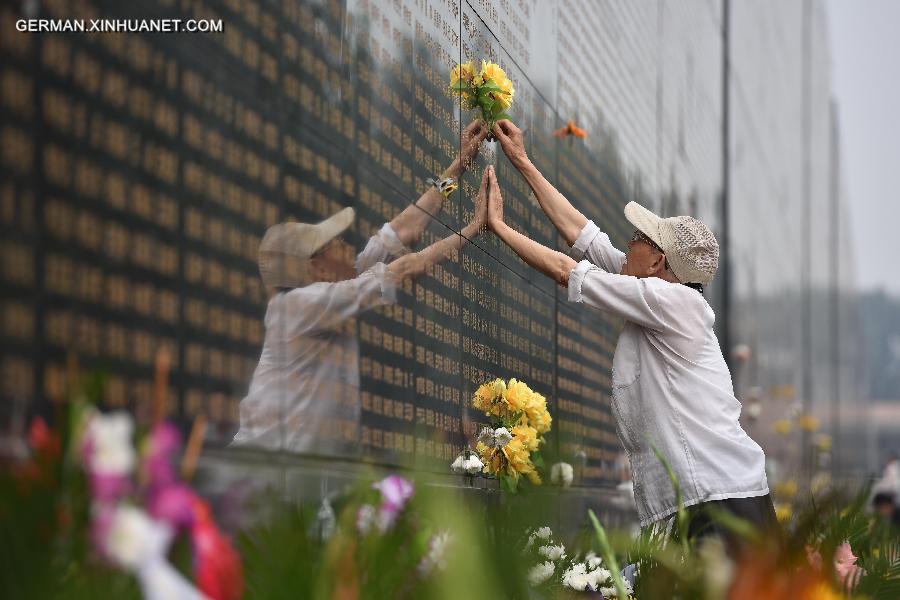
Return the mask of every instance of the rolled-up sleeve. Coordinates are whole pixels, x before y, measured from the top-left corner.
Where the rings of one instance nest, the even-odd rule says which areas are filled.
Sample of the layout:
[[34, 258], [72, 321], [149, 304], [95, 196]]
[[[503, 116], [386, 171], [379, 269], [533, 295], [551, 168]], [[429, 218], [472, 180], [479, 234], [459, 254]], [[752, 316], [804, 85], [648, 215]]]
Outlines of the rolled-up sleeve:
[[665, 330], [668, 326], [667, 311], [666, 305], [660, 301], [660, 297], [655, 288], [659, 285], [672, 285], [661, 280], [641, 279], [632, 276], [609, 273], [592, 264], [587, 260], [582, 260], [569, 274], [568, 297], [571, 302], [580, 302], [623, 318], [640, 326], [659, 331]]
[[614, 247], [607, 234], [601, 231], [594, 222], [589, 220], [577, 237], [570, 250], [570, 256], [576, 260], [586, 259], [593, 264], [610, 273], [619, 273], [625, 261], [625, 254]]
[[363, 273], [379, 262], [388, 262], [400, 256], [409, 252], [409, 248], [403, 245], [390, 223], [385, 223], [379, 231], [369, 239], [363, 251], [357, 256], [355, 266], [357, 273]]
[[333, 328], [339, 324], [377, 306], [396, 303], [396, 283], [383, 262], [378, 262], [356, 278], [335, 283], [321, 282], [280, 294], [272, 300], [279, 303], [275, 310], [270, 310], [269, 315], [277, 315], [278, 324], [267, 322], [267, 326], [283, 327], [289, 335], [304, 335]]

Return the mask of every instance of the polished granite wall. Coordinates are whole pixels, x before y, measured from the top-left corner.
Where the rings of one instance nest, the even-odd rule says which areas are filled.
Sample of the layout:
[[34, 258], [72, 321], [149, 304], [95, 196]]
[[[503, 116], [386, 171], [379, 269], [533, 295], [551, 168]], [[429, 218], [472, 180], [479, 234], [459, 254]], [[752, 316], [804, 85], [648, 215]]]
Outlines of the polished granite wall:
[[[460, 147], [460, 132], [470, 118], [446, 92], [451, 66], [469, 59], [498, 61], [516, 85], [513, 119], [526, 133], [529, 155], [551, 182], [622, 247], [630, 231], [620, 211], [631, 199], [665, 215], [692, 213], [722, 235], [725, 4], [717, 1], [353, 0], [293, 2], [146, 2], [124, 9], [115, 2], [41, 2], [42, 16], [79, 18], [173, 16], [223, 19], [223, 34], [15, 34], [15, 8], [1, 7], [0, 219], [4, 261], [2, 274], [4, 410], [10, 418], [59, 398], [65, 386], [66, 358], [73, 351], [84, 368], [107, 372], [106, 402], [149, 418], [154, 357], [162, 347], [173, 357], [167, 412], [186, 426], [201, 414], [209, 418], [208, 444], [217, 460], [328, 473], [327, 456], [298, 458], [229, 447], [264, 337], [266, 298], [257, 274], [256, 251], [265, 228], [283, 220], [316, 222], [349, 205], [358, 215], [347, 238], [358, 252], [376, 231], [427, 190], [426, 181], [448, 166]], [[622, 479], [619, 447], [609, 409], [609, 371], [619, 322], [567, 301], [565, 292], [533, 272], [492, 236], [481, 236], [431, 273], [403, 286], [395, 303], [346, 320], [359, 353], [348, 359], [358, 376], [359, 418], [334, 423], [327, 435], [351, 445], [348, 464], [407, 466], [443, 473], [480, 423], [466, 404], [477, 385], [494, 376], [522, 378], [548, 398], [555, 423], [544, 453], [575, 465], [578, 486], [607, 488]], [[831, 155], [827, 42], [821, 3], [730, 3], [729, 157], [732, 303], [729, 340], [754, 346], [752, 365], [739, 365], [738, 393], [758, 386], [783, 410], [776, 391], [802, 387], [803, 289], [830, 285], [832, 272], [818, 259], [805, 269], [801, 222], [810, 214], [809, 248], [827, 246]], [[497, 144], [485, 143], [460, 188], [430, 220], [419, 247], [457, 231], [471, 216], [481, 172], [488, 163], [496, 166], [510, 224], [544, 244], [558, 246], [558, 236]], [[588, 139], [558, 139], [551, 134], [570, 119], [588, 131]], [[814, 348], [834, 330], [821, 310], [812, 315]], [[706, 294], [721, 315], [724, 285], [717, 280]], [[812, 369], [827, 369], [829, 357], [815, 356]], [[807, 130], [801, 125], [804, 105], [812, 108]], [[808, 195], [803, 185], [805, 156], [809, 158]], [[814, 16], [804, 34], [802, 10]]]

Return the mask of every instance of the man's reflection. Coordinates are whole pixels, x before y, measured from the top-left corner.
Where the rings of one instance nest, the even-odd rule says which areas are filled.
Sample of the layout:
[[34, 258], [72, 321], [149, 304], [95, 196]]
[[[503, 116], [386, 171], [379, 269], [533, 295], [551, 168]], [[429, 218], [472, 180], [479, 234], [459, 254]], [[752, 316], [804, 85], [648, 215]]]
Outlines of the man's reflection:
[[[240, 428], [232, 444], [319, 454], [353, 454], [358, 452], [360, 405], [356, 316], [369, 309], [396, 302], [396, 287], [453, 254], [483, 229], [486, 216], [486, 178], [477, 197], [474, 220], [460, 231], [416, 253], [409, 253], [446, 198], [435, 185], [372, 236], [354, 261], [353, 248], [340, 237], [354, 221], [354, 209], [346, 208], [318, 224], [282, 223], [269, 228], [260, 244], [259, 261], [261, 277], [270, 297], [265, 318], [266, 333], [260, 361], [253, 375], [248, 394], [240, 403]], [[476, 154], [488, 130], [475, 121], [464, 130], [462, 152], [440, 179], [459, 177]]]

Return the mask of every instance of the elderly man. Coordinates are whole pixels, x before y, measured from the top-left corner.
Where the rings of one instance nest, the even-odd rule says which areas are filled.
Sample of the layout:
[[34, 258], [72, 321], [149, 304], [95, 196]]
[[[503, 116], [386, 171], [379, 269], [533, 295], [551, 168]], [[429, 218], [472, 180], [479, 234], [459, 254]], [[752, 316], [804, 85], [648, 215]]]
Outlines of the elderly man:
[[714, 505], [762, 527], [773, 527], [776, 523], [766, 478], [764, 452], [739, 426], [740, 404], [733, 394], [732, 380], [713, 330], [714, 314], [703, 295], [703, 286], [711, 282], [718, 264], [718, 245], [711, 231], [701, 221], [685, 216], [663, 219], [632, 201], [625, 208], [625, 216], [636, 229], [626, 255], [613, 247], [607, 235], [568, 202], [537, 170], [526, 155], [521, 131], [509, 121], [500, 121], [493, 130], [509, 160], [522, 173], [544, 211], [571, 249], [570, 256], [543, 246], [510, 228], [503, 220], [501, 194], [492, 169], [489, 173], [488, 227], [530, 265], [567, 288], [570, 301], [583, 303], [626, 320], [613, 358], [612, 405], [619, 435], [630, 460], [641, 526], [671, 522], [677, 507], [672, 485], [653, 448], [658, 448], [673, 468], [681, 488], [685, 505], [694, 512], [689, 537], [715, 533], [732, 542], [727, 533], [720, 530], [708, 507]]
[[354, 260], [352, 247], [339, 237], [354, 221], [354, 209], [346, 208], [318, 224], [285, 223], [272, 226], [264, 235], [259, 252], [260, 275], [270, 296], [265, 317], [266, 332], [262, 352], [247, 395], [240, 403], [240, 427], [232, 444], [327, 455], [351, 455], [359, 452], [359, 352], [356, 334], [356, 317], [366, 310], [395, 302], [396, 287], [449, 257], [483, 229], [486, 217], [486, 174], [482, 182], [473, 219], [459, 234], [453, 234], [416, 253], [409, 253], [409, 246], [413, 245], [443, 204], [449, 179], [458, 178], [478, 151], [488, 129], [476, 121], [463, 130], [463, 149], [441, 180], [378, 231]]

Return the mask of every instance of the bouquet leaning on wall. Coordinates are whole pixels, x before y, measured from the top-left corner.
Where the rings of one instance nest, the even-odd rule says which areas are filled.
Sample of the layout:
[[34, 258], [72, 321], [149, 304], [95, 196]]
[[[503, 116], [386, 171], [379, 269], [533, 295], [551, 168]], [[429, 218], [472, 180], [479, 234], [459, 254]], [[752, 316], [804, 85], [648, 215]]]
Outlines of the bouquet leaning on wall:
[[545, 397], [534, 391], [526, 384], [513, 378], [508, 383], [499, 379], [481, 385], [473, 396], [472, 405], [491, 419], [491, 425], [483, 428], [478, 435], [476, 449], [484, 465], [484, 472], [496, 476], [505, 490], [511, 493], [515, 493], [523, 476], [534, 485], [541, 485], [541, 479], [538, 469], [543, 467], [543, 460], [540, 451], [546, 433], [550, 430], [552, 419], [547, 409]]

